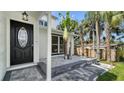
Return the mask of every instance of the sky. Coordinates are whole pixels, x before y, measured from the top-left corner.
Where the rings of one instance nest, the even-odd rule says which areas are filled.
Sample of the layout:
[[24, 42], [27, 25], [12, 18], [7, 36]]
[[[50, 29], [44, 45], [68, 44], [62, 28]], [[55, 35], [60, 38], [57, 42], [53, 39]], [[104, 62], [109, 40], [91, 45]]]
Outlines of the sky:
[[[80, 24], [81, 20], [83, 20], [85, 17], [86, 10], [85, 12], [83, 11], [70, 11], [70, 17], [75, 20], [77, 20]], [[57, 17], [56, 24], [57, 22], [57, 26], [60, 22], [61, 20], [61, 16], [60, 18], [59, 13], [63, 13], [62, 14], [64, 17], [66, 15], [66, 11], [52, 11], [52, 15]], [[102, 34], [104, 34], [101, 36], [105, 36], [105, 35], [104, 31]], [[119, 37], [117, 35], [113, 35], [117, 38]], [[124, 41], [124, 39], [121, 40]]]
[[[85, 12], [84, 11], [70, 11], [70, 17], [73, 19], [77, 20], [79, 23], [83, 18], [84, 20]], [[66, 15], [66, 11], [54, 11], [53, 10], [52, 15], [57, 17], [58, 19], [57, 18], [57, 23], [58, 25], [61, 19], [61, 17], [57, 14], [62, 13], [63, 17], [64, 16]]]

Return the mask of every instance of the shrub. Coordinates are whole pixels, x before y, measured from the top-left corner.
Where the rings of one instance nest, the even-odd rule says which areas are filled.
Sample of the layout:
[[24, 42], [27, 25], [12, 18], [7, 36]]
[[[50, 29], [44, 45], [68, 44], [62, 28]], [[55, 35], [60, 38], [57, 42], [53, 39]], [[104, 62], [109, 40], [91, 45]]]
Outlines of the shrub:
[[124, 61], [124, 47], [118, 47], [117, 50], [117, 61]]

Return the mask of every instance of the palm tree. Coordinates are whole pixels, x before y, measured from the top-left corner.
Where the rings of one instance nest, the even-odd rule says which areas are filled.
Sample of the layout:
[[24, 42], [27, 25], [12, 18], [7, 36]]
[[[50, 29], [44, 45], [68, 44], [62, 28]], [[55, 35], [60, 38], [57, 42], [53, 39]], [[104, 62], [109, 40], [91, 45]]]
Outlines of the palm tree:
[[80, 56], [84, 56], [84, 41], [83, 34], [84, 36], [83, 28], [83, 24], [81, 23], [78, 27], [78, 31], [80, 42], [80, 53], [81, 51]]
[[[71, 49], [68, 49], [68, 39], [69, 39], [69, 34], [70, 32], [74, 32], [76, 27], [77, 27], [78, 24], [78, 22], [74, 20], [73, 20], [70, 18], [70, 12], [66, 12], [66, 16], [65, 17], [61, 13], [59, 13], [59, 16], [63, 18], [60, 24], [60, 27], [62, 31], [65, 31], [63, 32], [63, 40], [64, 40], [64, 59], [69, 59], [69, 56], [70, 56], [70, 51], [71, 51]], [[69, 53], [66, 52], [69, 50]], [[71, 42], [70, 43], [71, 44]], [[71, 45], [70, 46], [71, 46]], [[70, 47], [71, 48], [71, 47]]]
[[79, 24], [78, 28], [78, 32], [80, 39], [79, 37], [80, 41], [80, 48], [81, 54], [79, 55], [84, 56], [84, 38], [83, 38], [86, 33], [85, 34], [86, 30], [86, 27], [85, 29], [86, 24], [86, 20], [81, 20], [83, 21]]
[[99, 55], [100, 51], [100, 48], [99, 50], [100, 46], [100, 13], [97, 11], [89, 11], [88, 13], [87, 11], [86, 17], [91, 21], [93, 21], [91, 22], [95, 24], [96, 36], [97, 40], [96, 38], [97, 42], [97, 45], [96, 43], [97, 48], [97, 52], [96, 55], [98, 63], [100, 60], [100, 53]]
[[107, 52], [107, 61], [110, 62], [111, 61], [111, 57], [110, 44], [110, 37], [111, 33], [113, 30], [114, 29], [122, 22], [123, 14], [124, 13], [119, 12], [105, 11], [104, 12], [100, 12], [101, 15], [103, 20], [104, 20], [105, 24], [106, 40], [106, 44]]
[[61, 25], [61, 29], [65, 31], [63, 33], [64, 47], [64, 59], [67, 59], [67, 50], [68, 36], [68, 31], [67, 26], [69, 26], [70, 22], [70, 13], [68, 12], [66, 12], [66, 17], [64, 17], [60, 12], [59, 15], [60, 16], [63, 18], [60, 25]]
[[[88, 39], [88, 41], [92, 41], [92, 40], [94, 36], [92, 36], [93, 34], [92, 33], [96, 34], [94, 32], [94, 24], [88, 19], [84, 19], [86, 20], [82, 20], [79, 26], [79, 31], [80, 41], [82, 53], [83, 56], [84, 54], [84, 37], [89, 33], [90, 36], [86, 39]], [[94, 44], [94, 39], [93, 42]]]

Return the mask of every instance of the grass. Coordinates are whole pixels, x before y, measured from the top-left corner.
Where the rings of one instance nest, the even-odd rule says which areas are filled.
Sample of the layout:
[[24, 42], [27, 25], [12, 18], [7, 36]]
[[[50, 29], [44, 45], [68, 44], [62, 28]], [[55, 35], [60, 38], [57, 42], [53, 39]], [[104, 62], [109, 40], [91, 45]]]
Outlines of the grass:
[[[97, 78], [97, 81], [120, 81], [124, 80], [124, 62], [114, 62], [115, 68], [112, 69], [102, 75]], [[105, 63], [107, 62], [102, 62]]]
[[113, 62], [103, 61], [99, 61], [102, 63], [111, 65], [112, 64], [113, 66], [117, 66], [115, 65], [119, 62]]

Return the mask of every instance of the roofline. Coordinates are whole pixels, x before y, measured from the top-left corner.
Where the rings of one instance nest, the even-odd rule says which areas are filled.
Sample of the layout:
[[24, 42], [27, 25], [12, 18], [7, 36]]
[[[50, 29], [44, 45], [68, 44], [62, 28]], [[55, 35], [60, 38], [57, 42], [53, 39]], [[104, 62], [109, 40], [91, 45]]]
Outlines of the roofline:
[[51, 14], [52, 18], [57, 19], [58, 19], [56, 16], [52, 15]]

